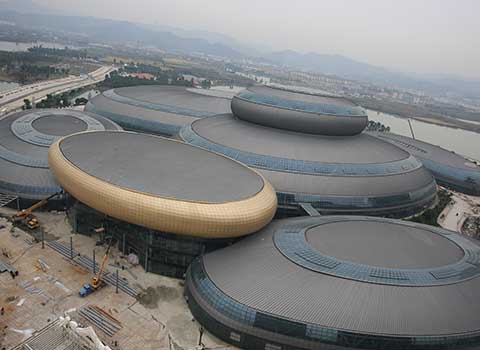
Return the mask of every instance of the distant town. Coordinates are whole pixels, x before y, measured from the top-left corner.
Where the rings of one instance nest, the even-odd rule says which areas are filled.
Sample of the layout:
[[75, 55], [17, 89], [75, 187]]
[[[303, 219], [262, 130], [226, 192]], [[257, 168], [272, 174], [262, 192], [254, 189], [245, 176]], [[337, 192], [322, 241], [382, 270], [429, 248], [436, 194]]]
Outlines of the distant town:
[[[44, 26], [28, 26], [29, 16], [18, 14], [9, 16], [7, 12], [0, 19], [0, 81], [23, 83], [57, 78], [71, 74], [86, 74], [103, 64], [112, 64], [119, 68], [125, 68], [125, 73], [130, 75], [130, 83], [125, 81], [121, 84], [133, 84], [137, 80], [153, 80], [160, 84], [166, 84], [182, 77], [196, 85], [208, 80], [211, 85], [247, 86], [252, 83], [290, 85], [346, 97], [369, 109], [400, 116], [476, 132], [480, 132], [480, 94], [475, 95], [475, 89], [468, 93], [456, 86], [449, 87], [395, 76], [367, 76], [363, 79], [352, 79], [329, 73], [330, 66], [326, 65], [323, 73], [313, 66], [309, 68], [299, 58], [288, 52], [271, 55], [250, 57], [232, 50], [213, 50], [211, 46], [205, 45], [197, 49], [179, 49], [169, 42], [165, 47], [141, 40], [130, 41], [127, 37], [120, 43], [105, 40], [101, 34], [82, 34], [53, 32], [60, 24], [53, 25], [50, 31], [46, 22], [60, 17], [43, 15], [36, 19]], [[79, 16], [77, 27], [85, 25]], [[107, 30], [115, 30], [115, 22]], [[104, 36], [114, 35], [105, 32]]]

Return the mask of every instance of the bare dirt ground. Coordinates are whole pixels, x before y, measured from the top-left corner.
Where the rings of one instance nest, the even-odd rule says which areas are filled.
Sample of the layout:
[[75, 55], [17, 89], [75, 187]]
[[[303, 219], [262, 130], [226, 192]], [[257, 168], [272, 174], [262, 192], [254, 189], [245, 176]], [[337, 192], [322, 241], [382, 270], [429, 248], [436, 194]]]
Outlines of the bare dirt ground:
[[480, 197], [466, 195], [461, 193], [451, 191], [452, 195], [451, 200], [453, 201], [447, 205], [440, 215], [437, 222], [442, 227], [457, 232], [462, 233], [462, 228], [463, 224], [468, 216], [480, 214]]
[[[0, 230], [0, 248], [5, 250], [11, 258], [0, 254], [0, 260], [14, 266], [20, 273], [14, 280], [8, 272], [0, 273], [0, 307], [4, 307], [4, 313], [0, 317], [0, 349], [9, 349], [24, 340], [30, 334], [41, 329], [69, 310], [78, 309], [86, 305], [96, 305], [121, 322], [122, 328], [112, 338], [94, 327], [98, 335], [104, 343], [114, 349], [195, 349], [198, 343], [200, 326], [193, 318], [183, 297], [183, 281], [144, 272], [141, 266], [131, 267], [116, 248], [111, 251], [108, 269], [114, 273], [117, 266], [126, 266], [125, 270], [119, 269], [119, 276], [128, 279], [130, 284], [143, 292], [138, 300], [120, 291], [116, 295], [114, 287], [109, 285], [84, 298], [79, 296], [78, 292], [82, 285], [89, 282], [92, 276], [91, 272], [75, 265], [69, 260], [46, 245], [43, 250], [40, 242], [33, 242], [32, 236], [16, 227], [11, 233], [11, 225], [5, 218], [0, 218], [0, 225], [6, 226]], [[74, 249], [82, 254], [91, 256], [94, 248], [98, 261], [103, 257], [105, 247], [95, 247], [96, 239], [72, 233], [63, 213], [52, 213], [40, 212], [36, 214], [45, 229], [47, 239], [59, 239], [68, 245], [72, 236]], [[206, 349], [234, 349], [208, 333], [204, 333], [202, 341]], [[0, 214], [9, 215], [15, 211], [1, 207]], [[72, 312], [82, 325], [91, 325], [84, 319]], [[49, 266], [44, 272], [37, 260], [40, 259]], [[34, 287], [34, 292], [25, 287], [26, 283]]]

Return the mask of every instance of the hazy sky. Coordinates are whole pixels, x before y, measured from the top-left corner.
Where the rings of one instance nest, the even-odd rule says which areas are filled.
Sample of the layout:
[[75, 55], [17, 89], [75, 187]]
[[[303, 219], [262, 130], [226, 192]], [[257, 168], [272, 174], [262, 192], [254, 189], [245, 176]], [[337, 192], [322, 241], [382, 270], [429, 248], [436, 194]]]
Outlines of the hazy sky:
[[480, 0], [263, 0], [52, 0], [34, 0], [40, 4], [74, 8], [81, 15], [130, 20], [135, 22], [156, 23], [190, 29], [214, 31], [233, 36], [241, 41], [267, 45], [275, 49], [293, 49], [304, 52], [313, 51], [321, 53], [340, 54], [369, 63], [409, 72], [454, 74], [480, 78]]

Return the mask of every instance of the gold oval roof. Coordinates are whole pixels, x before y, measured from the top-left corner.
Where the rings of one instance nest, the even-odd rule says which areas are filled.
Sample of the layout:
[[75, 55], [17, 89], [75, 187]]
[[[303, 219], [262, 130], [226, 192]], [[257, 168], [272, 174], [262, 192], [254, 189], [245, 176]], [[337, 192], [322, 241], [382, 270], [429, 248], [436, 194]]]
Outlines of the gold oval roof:
[[[274, 216], [277, 206], [277, 197], [271, 185], [262, 176], [263, 186], [255, 195], [240, 200], [218, 203], [211, 203], [165, 198], [154, 194], [141, 192], [112, 184], [87, 173], [68, 160], [62, 152], [60, 144], [67, 137], [57, 141], [49, 149], [49, 162], [50, 168], [61, 186], [74, 197], [83, 203], [103, 213], [123, 221], [166, 232], [206, 238], [217, 238], [236, 237], [255, 232], [269, 223]], [[225, 157], [227, 161], [235, 161]], [[172, 140], [168, 140], [172, 142], [179, 142]]]

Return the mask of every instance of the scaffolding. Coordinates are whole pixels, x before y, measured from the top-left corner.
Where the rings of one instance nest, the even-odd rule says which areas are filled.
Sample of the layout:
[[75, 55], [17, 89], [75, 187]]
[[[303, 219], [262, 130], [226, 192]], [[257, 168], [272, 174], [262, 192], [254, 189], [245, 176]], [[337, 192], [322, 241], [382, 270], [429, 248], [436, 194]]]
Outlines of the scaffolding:
[[[97, 343], [100, 341], [93, 332], [92, 334], [94, 339], [88, 338], [79, 334], [76, 329], [69, 328], [70, 321], [62, 318], [59, 318], [42, 329], [12, 349], [13, 350], [92, 350], [109, 349], [109, 348]], [[78, 329], [82, 331], [87, 329]], [[98, 341], [96, 344], [94, 340]]]
[[18, 199], [18, 196], [14, 195], [0, 193], [0, 207], [6, 206]]

